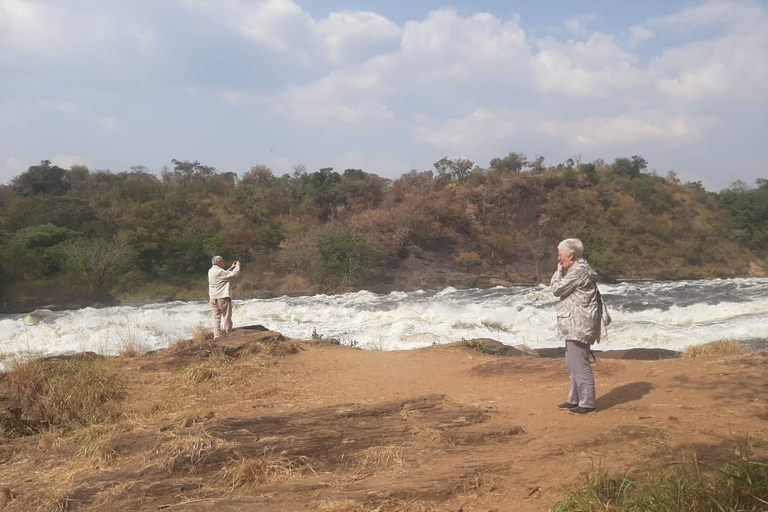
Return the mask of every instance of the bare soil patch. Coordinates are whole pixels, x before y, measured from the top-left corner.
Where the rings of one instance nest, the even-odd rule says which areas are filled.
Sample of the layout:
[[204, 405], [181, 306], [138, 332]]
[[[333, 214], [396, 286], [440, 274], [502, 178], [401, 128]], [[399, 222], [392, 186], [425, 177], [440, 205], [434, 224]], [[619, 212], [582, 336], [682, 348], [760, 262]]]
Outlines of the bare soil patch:
[[[547, 511], [580, 472], [599, 466], [610, 471], [662, 467], [692, 459], [716, 465], [746, 451], [756, 458], [768, 455], [767, 355], [763, 353], [683, 359], [643, 360], [598, 358], [594, 368], [598, 390], [597, 413], [581, 416], [557, 410], [569, 388], [562, 359], [492, 356], [456, 345], [403, 352], [367, 351], [315, 341], [288, 340], [275, 332], [241, 328], [220, 340], [206, 340], [138, 357], [108, 358], [128, 384], [119, 419], [107, 424], [0, 439], [0, 509], [11, 511], [50, 510], [95, 511], [111, 510], [258, 511]], [[9, 403], [7, 381], [0, 378], [0, 405]], [[9, 422], [11, 411], [0, 413]]]

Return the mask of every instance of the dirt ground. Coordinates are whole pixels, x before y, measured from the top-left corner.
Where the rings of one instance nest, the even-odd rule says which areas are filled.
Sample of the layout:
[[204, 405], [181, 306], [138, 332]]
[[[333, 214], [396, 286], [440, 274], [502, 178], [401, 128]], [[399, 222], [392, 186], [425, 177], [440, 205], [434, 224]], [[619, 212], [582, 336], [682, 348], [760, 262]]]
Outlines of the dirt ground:
[[[715, 465], [749, 451], [754, 458], [768, 455], [768, 353], [664, 360], [618, 360], [599, 357], [594, 367], [598, 390], [597, 413], [577, 416], [555, 407], [566, 399], [568, 384], [563, 359], [491, 356], [457, 344], [403, 352], [367, 351], [315, 341], [284, 340], [278, 333], [238, 330], [224, 338], [223, 347], [208, 342], [182, 350], [113, 359], [128, 384], [128, 395], [116, 422], [84, 428], [64, 435], [48, 433], [0, 440], [0, 509], [11, 511], [50, 510], [95, 511], [339, 511], [547, 511], [581, 473], [600, 468], [613, 472], [659, 468], [692, 460]], [[8, 391], [0, 381], [0, 406]]]

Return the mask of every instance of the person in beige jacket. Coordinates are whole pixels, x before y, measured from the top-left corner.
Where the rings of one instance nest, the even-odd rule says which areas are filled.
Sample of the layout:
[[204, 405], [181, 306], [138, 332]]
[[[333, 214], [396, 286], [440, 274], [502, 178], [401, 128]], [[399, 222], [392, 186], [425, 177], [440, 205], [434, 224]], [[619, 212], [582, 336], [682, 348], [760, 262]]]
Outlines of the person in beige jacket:
[[232, 303], [231, 284], [238, 276], [240, 272], [240, 265], [239, 261], [235, 261], [228, 269], [224, 269], [224, 261], [222, 257], [217, 255], [212, 258], [212, 267], [208, 270], [209, 292], [209, 303], [212, 310], [214, 339], [219, 338], [222, 329], [221, 322], [223, 317], [224, 323], [224, 332], [228, 333], [232, 331]]
[[582, 258], [583, 244], [579, 239], [571, 238], [562, 241], [558, 246], [558, 266], [551, 280], [550, 289], [559, 299], [557, 310], [557, 324], [558, 338], [565, 342], [566, 352], [565, 356], [567, 372], [570, 378], [570, 390], [567, 401], [557, 407], [575, 414], [583, 414], [595, 411], [595, 382], [589, 358], [591, 345], [600, 340], [602, 316], [601, 299], [597, 285], [598, 273]]

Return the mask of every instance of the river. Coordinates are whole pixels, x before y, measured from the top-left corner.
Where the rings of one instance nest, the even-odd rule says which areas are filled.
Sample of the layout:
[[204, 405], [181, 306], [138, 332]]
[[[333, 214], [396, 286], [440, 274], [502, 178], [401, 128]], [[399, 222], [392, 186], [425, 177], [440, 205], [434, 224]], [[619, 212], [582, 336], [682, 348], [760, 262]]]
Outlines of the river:
[[[555, 335], [556, 299], [544, 285], [477, 289], [401, 292], [378, 294], [365, 291], [345, 294], [234, 300], [234, 326], [260, 324], [293, 338], [308, 339], [314, 335], [336, 338], [343, 343], [373, 350], [404, 350], [474, 338], [489, 337], [510, 345], [526, 345], [535, 349], [560, 346]], [[631, 282], [599, 285], [614, 320], [599, 348], [603, 350], [643, 347], [682, 350], [689, 346], [720, 340], [734, 340], [763, 343], [768, 336], [768, 279], [762, 278], [661, 282]], [[178, 339], [189, 338], [198, 326], [209, 327], [209, 308], [205, 301], [130, 304], [98, 309], [88, 308], [71, 311], [38, 310], [30, 314], [0, 315], [0, 354], [60, 354], [84, 351], [115, 355], [130, 346], [145, 350], [164, 348]]]

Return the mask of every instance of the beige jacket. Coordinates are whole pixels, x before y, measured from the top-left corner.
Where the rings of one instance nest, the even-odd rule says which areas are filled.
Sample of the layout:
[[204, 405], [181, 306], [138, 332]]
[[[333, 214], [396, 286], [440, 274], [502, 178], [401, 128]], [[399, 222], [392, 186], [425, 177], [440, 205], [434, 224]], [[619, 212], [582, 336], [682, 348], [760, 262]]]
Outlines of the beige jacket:
[[551, 280], [550, 289], [560, 300], [557, 307], [557, 322], [558, 338], [562, 340], [574, 340], [589, 344], [600, 342], [602, 322], [602, 303], [597, 286], [598, 274], [585, 259], [581, 259], [564, 273], [556, 271]]
[[209, 286], [209, 299], [211, 300], [229, 297], [231, 298], [231, 282], [237, 278], [240, 272], [240, 267], [236, 266], [232, 271], [223, 269], [217, 265], [213, 265], [209, 270], [208, 274]]

